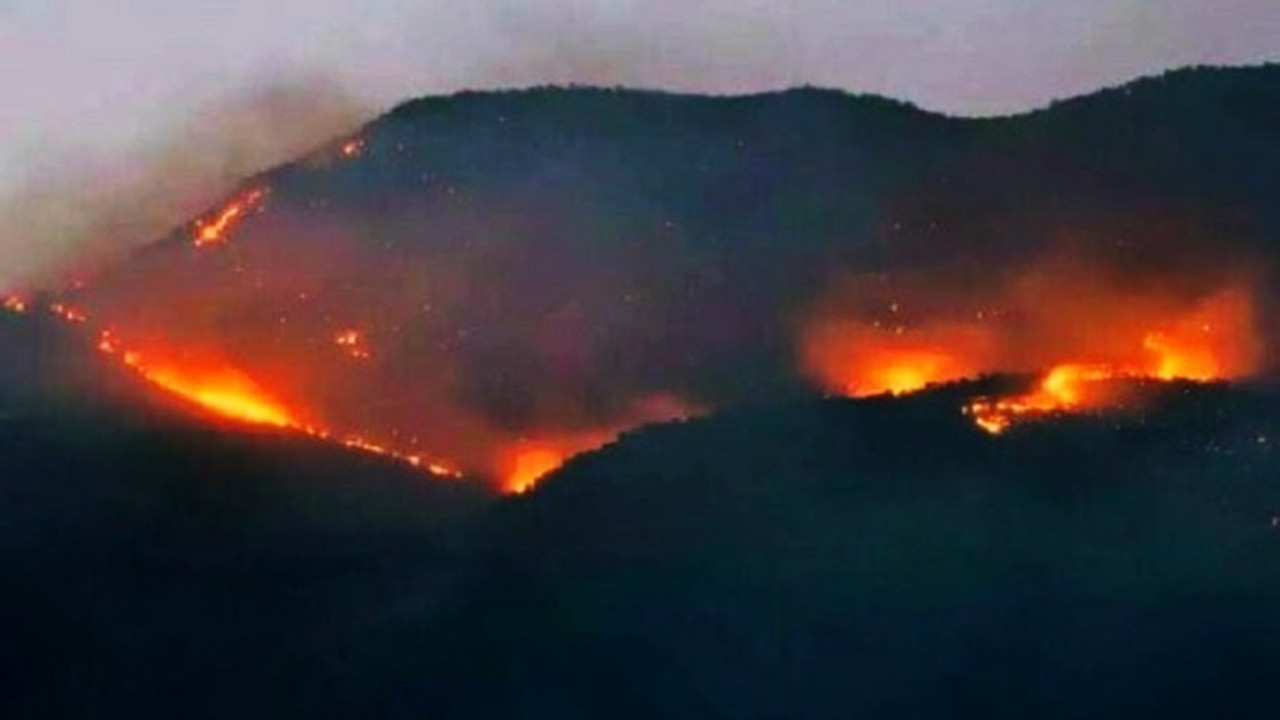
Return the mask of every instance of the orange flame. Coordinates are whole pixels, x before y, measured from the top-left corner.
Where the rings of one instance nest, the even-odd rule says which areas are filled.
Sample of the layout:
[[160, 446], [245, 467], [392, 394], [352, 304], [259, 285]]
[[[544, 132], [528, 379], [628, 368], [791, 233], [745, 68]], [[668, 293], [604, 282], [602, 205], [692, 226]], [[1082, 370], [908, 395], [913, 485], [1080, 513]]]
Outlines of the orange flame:
[[625, 430], [654, 422], [665, 422], [687, 418], [701, 413], [701, 410], [673, 396], [660, 394], [640, 399], [632, 406], [626, 418], [610, 426], [574, 432], [549, 433], [532, 438], [524, 436], [506, 444], [498, 453], [496, 470], [500, 477], [502, 491], [511, 494], [522, 494], [533, 490], [545, 477], [559, 468], [575, 456], [601, 448], [617, 439]]
[[908, 329], [901, 325], [889, 327], [883, 324], [836, 320], [811, 327], [806, 339], [803, 361], [810, 374], [827, 390], [840, 394], [859, 397], [889, 393], [899, 395], [914, 392], [933, 384], [957, 380], [972, 375], [981, 368], [980, 362], [986, 353], [986, 340], [979, 330], [955, 324], [919, 329]]
[[[804, 327], [800, 342], [801, 361], [809, 377], [826, 390], [852, 396], [913, 392], [933, 384], [993, 373], [1042, 373], [1035, 389], [1019, 396], [975, 399], [964, 410], [981, 428], [998, 435], [1019, 420], [1055, 413], [1112, 407], [1119, 399], [1105, 381], [1142, 378], [1204, 382], [1249, 376], [1261, 360], [1261, 344], [1255, 333], [1252, 289], [1241, 274], [1218, 282], [1215, 290], [1188, 292], [1183, 286], [1148, 284], [1134, 290], [1116, 290], [1116, 281], [1081, 264], [1039, 265], [999, 286], [949, 288], [932, 276], [896, 278], [891, 283], [878, 276], [857, 276], [839, 287]], [[909, 290], [912, 302], [909, 307], [896, 299]]]
[[49, 307], [49, 311], [53, 314], [66, 322], [75, 323], [86, 323], [88, 320], [88, 315], [82, 310], [62, 303], [54, 302]]
[[[181, 362], [158, 360], [136, 350], [126, 349], [120, 337], [112, 329], [103, 329], [99, 335], [97, 349], [105, 355], [115, 357], [141, 377], [162, 390], [226, 419], [248, 424], [278, 427], [321, 439], [338, 443], [348, 448], [369, 454], [390, 458], [424, 470], [437, 477], [459, 479], [464, 477], [463, 473], [450, 464], [415, 453], [406, 453], [358, 435], [338, 436], [333, 432], [302, 421], [300, 415], [273, 397], [246, 374], [223, 363], [194, 361], [189, 354], [184, 354]], [[71, 321], [65, 312], [57, 312], [58, 317]]]
[[539, 480], [560, 467], [569, 455], [563, 449], [544, 444], [527, 444], [521, 443], [512, 453], [507, 462], [507, 468], [503, 483], [503, 491], [514, 494], [523, 494], [533, 489]]
[[1062, 363], [1047, 373], [1033, 392], [1012, 398], [976, 400], [964, 409], [981, 428], [993, 434], [1003, 434], [1015, 421], [1055, 413], [1109, 405], [1110, 397], [1099, 389], [1100, 384], [1108, 380], [1151, 378], [1166, 381], [1180, 380], [1202, 382], [1238, 377], [1249, 373], [1257, 354], [1256, 343], [1252, 335], [1252, 313], [1249, 298], [1237, 290], [1229, 290], [1204, 301], [1189, 314], [1172, 320], [1159, 329], [1144, 333], [1139, 343], [1146, 356], [1139, 359], [1089, 365]]
[[335, 335], [334, 340], [335, 345], [342, 349], [351, 357], [358, 360], [367, 360], [371, 358], [371, 353], [367, 347], [362, 333], [354, 329], [348, 329], [342, 331]]
[[1054, 368], [1041, 379], [1036, 389], [1029, 394], [1008, 398], [974, 401], [965, 408], [966, 414], [970, 415], [978, 426], [992, 434], [1003, 434], [1016, 419], [1058, 412], [1066, 412], [1079, 409], [1091, 402], [1101, 402], [1101, 397], [1089, 395], [1095, 384], [1107, 380], [1116, 379], [1127, 375], [1104, 366], [1065, 364]]
[[193, 240], [196, 247], [201, 247], [225, 242], [227, 234], [249, 211], [259, 208], [267, 193], [266, 188], [256, 188], [232, 200], [214, 216], [212, 220], [198, 223]]
[[357, 157], [364, 151], [364, 141], [358, 138], [354, 138], [343, 142], [339, 149], [340, 155], [344, 158], [349, 159]]
[[8, 295], [3, 298], [3, 302], [0, 305], [6, 311], [17, 314], [23, 314], [27, 312], [29, 307], [27, 302], [22, 296], [16, 295]]
[[[164, 363], [145, 360], [138, 352], [126, 352], [122, 356], [124, 363], [138, 372], [141, 376], [157, 386], [220, 416], [245, 423], [297, 429], [305, 427], [290, 410], [266, 393], [246, 375], [229, 367], [211, 367], [195, 370]], [[118, 352], [119, 344], [99, 344], [105, 352]]]
[[121, 352], [121, 345], [118, 339], [111, 330], [105, 330], [100, 333], [99, 341], [97, 347], [99, 351], [105, 354], [112, 355]]

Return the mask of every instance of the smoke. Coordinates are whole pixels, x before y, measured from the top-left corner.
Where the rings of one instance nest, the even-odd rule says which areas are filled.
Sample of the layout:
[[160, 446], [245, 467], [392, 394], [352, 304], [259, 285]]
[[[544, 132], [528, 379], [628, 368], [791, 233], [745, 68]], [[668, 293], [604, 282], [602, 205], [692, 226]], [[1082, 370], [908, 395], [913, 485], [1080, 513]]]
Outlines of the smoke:
[[783, 5], [755, 0], [620, 1], [616, 2], [493, 0], [476, 4], [490, 19], [485, 35], [495, 34], [502, 51], [473, 59], [478, 82], [523, 85], [553, 82], [637, 86], [716, 93], [750, 92], [806, 84], [888, 95], [944, 112], [972, 115], [1011, 114], [1145, 75], [1192, 64], [1237, 64], [1277, 58], [1273, 39], [1280, 17], [1276, 4], [1267, 0], [1233, 0], [1209, 5], [1198, 0], [1170, 0], [1155, 8], [1138, 0], [1082, 0], [1071, 4], [1029, 3], [1019, 0], [962, 0], [922, 5], [834, 0], [807, 0]]
[[[24, 167], [40, 166], [0, 195], [0, 286], [50, 277], [73, 249], [112, 253], [156, 237], [175, 222], [206, 206], [242, 176], [279, 162], [372, 114], [342, 86], [348, 83], [385, 105], [409, 96], [460, 88], [561, 83], [618, 84], [713, 92], [745, 92], [805, 83], [887, 94], [956, 113], [1009, 112], [1172, 66], [1201, 62], [1235, 63], [1275, 56], [1268, 43], [1278, 18], [1275, 4], [1264, 0], [1232, 0], [1230, 10], [1209, 12], [1192, 0], [1179, 0], [1153, 14], [1136, 3], [1093, 2], [1031, 9], [1014, 0], [968, 0], [937, 10], [900, 9], [888, 3], [854, 4], [820, 0], [788, 6], [757, 2], [607, 3], [488, 0], [461, 10], [442, 2], [408, 3], [391, 0], [355, 10], [312, 3], [285, 3], [265, 17], [255, 6], [230, 3], [196, 12], [103, 8], [87, 3], [64, 16], [31, 10], [0, 41], [0, 67], [14, 67], [12, 104], [35, 116], [61, 96], [88, 96], [46, 116], [49, 147], [15, 156]], [[275, 67], [282, 63], [317, 68], [342, 82], [302, 76], [257, 83], [206, 102], [141, 140], [90, 158], [66, 143], [83, 127], [120, 123], [120, 103], [135, 104], [135, 125], [149, 125], [153, 86]], [[171, 49], [206, 41], [206, 23], [236, 21], [238, 30], [181, 59]], [[0, 115], [0, 125], [9, 137], [24, 136], [24, 129]], [[326, 48], [316, 56], [300, 56], [293, 46]], [[97, 56], [121, 58], [100, 72]], [[349, 30], [335, 44], [330, 28]], [[51, 47], [76, 48], [82, 57]]]
[[334, 81], [315, 75], [277, 78], [198, 102], [174, 123], [136, 142], [106, 152], [92, 153], [58, 147], [7, 196], [0, 196], [0, 287], [52, 284], [88, 272], [132, 249], [153, 241], [210, 206], [247, 176], [285, 162], [357, 125], [373, 112], [353, 93]]

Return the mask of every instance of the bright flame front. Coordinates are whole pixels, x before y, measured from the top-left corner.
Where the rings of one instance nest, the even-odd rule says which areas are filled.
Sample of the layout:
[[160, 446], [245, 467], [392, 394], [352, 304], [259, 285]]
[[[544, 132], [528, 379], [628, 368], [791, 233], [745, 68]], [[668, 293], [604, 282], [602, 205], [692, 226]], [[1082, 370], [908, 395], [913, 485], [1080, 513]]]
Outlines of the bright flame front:
[[1030, 393], [1009, 398], [976, 400], [964, 409], [982, 429], [1000, 435], [1017, 421], [1054, 413], [1106, 407], [1115, 399], [1101, 386], [1108, 381], [1143, 378], [1170, 381], [1207, 382], [1241, 376], [1251, 367], [1257, 351], [1252, 332], [1253, 318], [1249, 298], [1237, 292], [1227, 292], [1207, 299], [1189, 314], [1167, 320], [1158, 329], [1146, 331], [1134, 345], [1141, 349], [1132, 359], [1093, 363], [1064, 363], [1053, 367]]
[[301, 429], [305, 427], [293, 413], [281, 403], [267, 394], [243, 373], [227, 367], [212, 367], [198, 370], [162, 363], [150, 363], [137, 352], [127, 352], [122, 355], [125, 364], [134, 369], [144, 378], [161, 388], [220, 416], [241, 422], [287, 428]]
[[197, 248], [225, 242], [230, 231], [250, 212], [260, 207], [266, 196], [266, 188], [255, 188], [230, 201], [214, 215], [212, 219], [198, 223], [192, 241]]

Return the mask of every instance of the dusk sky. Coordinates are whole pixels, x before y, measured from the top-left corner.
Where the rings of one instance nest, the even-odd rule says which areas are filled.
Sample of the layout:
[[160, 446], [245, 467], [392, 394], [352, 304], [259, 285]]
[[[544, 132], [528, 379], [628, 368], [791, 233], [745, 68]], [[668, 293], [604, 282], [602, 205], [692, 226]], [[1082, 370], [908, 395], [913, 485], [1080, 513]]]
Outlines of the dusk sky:
[[322, 103], [351, 108], [360, 118], [409, 97], [464, 88], [575, 82], [731, 93], [763, 90], [805, 83], [889, 95], [952, 114], [995, 114], [1019, 111], [1161, 70], [1193, 64], [1247, 64], [1280, 59], [1280, 2], [1273, 0], [941, 0], [929, 2], [894, 0], [671, 0], [592, 2], [585, 0], [181, 0], [0, 0], [0, 204], [56, 171], [68, 157], [128, 157], [161, 135], [170, 137], [201, 121], [197, 111], [251, 90], [300, 78], [324, 89]]

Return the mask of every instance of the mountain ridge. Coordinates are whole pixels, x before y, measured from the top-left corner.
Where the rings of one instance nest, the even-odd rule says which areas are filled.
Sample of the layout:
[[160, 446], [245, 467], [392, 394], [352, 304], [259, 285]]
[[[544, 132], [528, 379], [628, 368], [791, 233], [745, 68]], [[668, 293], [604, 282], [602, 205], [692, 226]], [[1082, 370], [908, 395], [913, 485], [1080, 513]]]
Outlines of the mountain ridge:
[[[1011, 333], [1037, 308], [1003, 307], [1072, 292], [1067, 273], [1038, 266], [1065, 253], [1107, 293], [1147, 288], [1169, 307], [1195, 306], [1234, 282], [1255, 299], [1260, 375], [1279, 371], [1272, 342], [1280, 265], [1280, 213], [1268, 197], [1280, 165], [1275, 127], [1265, 122], [1280, 106], [1280, 65], [1253, 69], [1188, 71], [1011, 120], [949, 120], [890, 101], [812, 90], [730, 99], [595, 89], [476, 93], [412, 101], [294, 164], [256, 176], [230, 202], [65, 295], [133, 343], [166, 358], [195, 344], [262, 382], [284, 400], [333, 425], [380, 438], [418, 437], [424, 449], [478, 474], [507, 475], [518, 447], [529, 442], [568, 456], [629, 425], [812, 390], [823, 382], [807, 364], [810, 326], [825, 313], [866, 321], [900, 306], [919, 307], [912, 326], [949, 321], [964, 308]], [[1018, 349], [981, 371], [1035, 371]], [[1022, 276], [1040, 274], [1064, 285], [1017, 297]], [[365, 339], [356, 359], [331, 341], [340, 335]], [[846, 297], [851, 280], [869, 286], [872, 297]]]

